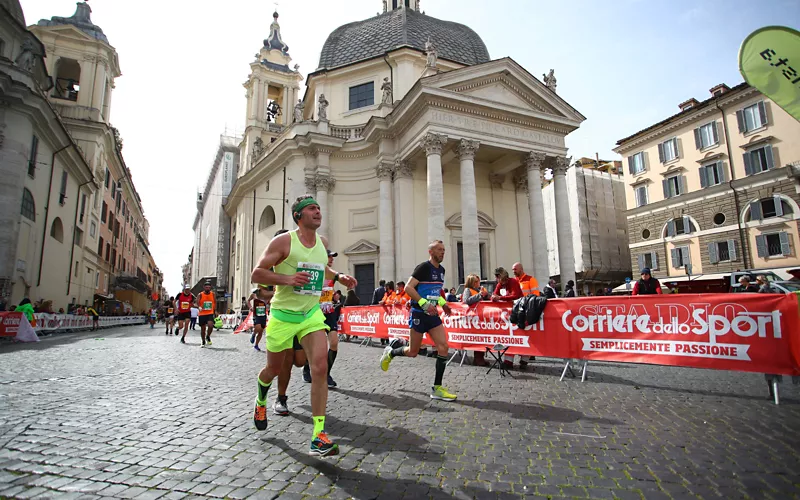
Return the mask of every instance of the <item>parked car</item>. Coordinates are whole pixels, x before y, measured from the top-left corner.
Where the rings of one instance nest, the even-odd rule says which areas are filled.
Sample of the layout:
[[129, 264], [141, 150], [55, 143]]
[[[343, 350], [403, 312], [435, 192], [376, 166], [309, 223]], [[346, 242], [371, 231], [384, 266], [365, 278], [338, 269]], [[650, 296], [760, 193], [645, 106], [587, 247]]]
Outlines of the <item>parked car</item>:
[[740, 271], [732, 273], [729, 277], [728, 281], [731, 293], [738, 293], [742, 291], [738, 280], [745, 275], [749, 278], [750, 283], [755, 284], [757, 276], [761, 275], [765, 276], [766, 280], [771, 284], [778, 282], [785, 282], [778, 275], [771, 271], [750, 270]]
[[774, 281], [770, 282], [770, 286], [776, 291], [781, 293], [788, 294], [789, 293], [800, 292], [800, 281], [796, 280], [791, 280], [789, 281]]

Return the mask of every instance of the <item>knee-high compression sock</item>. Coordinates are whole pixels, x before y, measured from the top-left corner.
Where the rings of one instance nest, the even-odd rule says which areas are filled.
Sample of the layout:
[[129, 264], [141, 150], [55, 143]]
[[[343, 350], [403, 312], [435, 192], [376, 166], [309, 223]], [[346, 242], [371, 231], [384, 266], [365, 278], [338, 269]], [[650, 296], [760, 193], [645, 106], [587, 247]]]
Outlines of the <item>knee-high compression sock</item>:
[[328, 372], [327, 370], [328, 375], [330, 375], [332, 367], [334, 363], [338, 353], [338, 351], [329, 349], [328, 354]]
[[405, 347], [398, 347], [391, 350], [390, 355], [392, 358], [400, 356], [405, 356], [406, 354]]
[[312, 417], [314, 424], [313, 434], [312, 439], [317, 437], [319, 433], [324, 431], [325, 421], [326, 416], [314, 416]]
[[258, 394], [256, 402], [259, 406], [267, 406], [267, 396], [270, 386], [271, 388], [271, 383], [264, 383], [258, 376]]
[[434, 386], [442, 386], [442, 380], [448, 359], [447, 356], [436, 355], [436, 366]]

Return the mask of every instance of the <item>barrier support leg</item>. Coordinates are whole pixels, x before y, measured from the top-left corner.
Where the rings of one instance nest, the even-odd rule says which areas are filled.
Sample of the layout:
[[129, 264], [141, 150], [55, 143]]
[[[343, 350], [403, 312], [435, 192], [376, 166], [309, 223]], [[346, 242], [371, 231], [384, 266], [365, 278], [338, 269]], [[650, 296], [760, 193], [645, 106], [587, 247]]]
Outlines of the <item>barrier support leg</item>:
[[585, 382], [587, 371], [588, 364], [588, 360], [584, 360], [582, 369], [581, 382]]
[[368, 336], [364, 338], [364, 340], [358, 345], [363, 346], [370, 346], [371, 348], [371, 337]]
[[465, 349], [461, 351], [462, 354], [461, 359], [459, 365], [460, 367], [463, 366], [463, 363], [465, 359], [466, 355], [466, 349]]
[[572, 371], [571, 366], [570, 368], [571, 360], [567, 359], [563, 370], [560, 379], [561, 382], [569, 371], [570, 376], [574, 378], [574, 374]]
[[[446, 366], [450, 366], [449, 365], [453, 360], [461, 351], [459, 350], [455, 350], [455, 351], [448, 361], [447, 360]], [[462, 361], [463, 359], [463, 353], [462, 355]]]
[[775, 405], [779, 405], [779, 381], [777, 377], [774, 377], [772, 381], [773, 392], [774, 396], [774, 401]]

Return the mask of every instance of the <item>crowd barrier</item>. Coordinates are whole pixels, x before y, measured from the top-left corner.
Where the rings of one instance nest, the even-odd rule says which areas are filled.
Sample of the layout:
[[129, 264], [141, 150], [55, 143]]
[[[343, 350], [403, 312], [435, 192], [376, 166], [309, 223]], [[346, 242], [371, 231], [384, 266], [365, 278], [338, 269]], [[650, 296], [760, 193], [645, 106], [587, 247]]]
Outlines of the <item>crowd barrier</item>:
[[[42, 332], [65, 331], [91, 329], [93, 325], [93, 321], [92, 316], [60, 314], [35, 313], [36, 326], [34, 327], [37, 332]], [[125, 325], [145, 324], [147, 320], [145, 316], [99, 316], [99, 327], [109, 327]]]
[[[442, 317], [449, 345], [452, 349], [481, 350], [499, 343], [509, 347], [507, 353], [548, 357], [604, 361], [628, 362], [791, 375], [800, 375], [800, 315], [797, 296], [773, 294], [681, 294], [667, 295], [612, 297], [593, 297], [549, 300], [539, 322], [522, 330], [510, 322], [511, 304], [483, 302], [470, 306], [451, 302], [452, 315]], [[409, 336], [408, 311], [405, 307], [389, 306], [344, 307], [340, 320], [340, 333], [362, 337], [387, 338]], [[426, 335], [422, 343], [433, 345]]]
[[0, 337], [13, 337], [15, 340], [23, 342], [38, 342], [39, 338], [24, 314], [20, 312], [0, 312]]

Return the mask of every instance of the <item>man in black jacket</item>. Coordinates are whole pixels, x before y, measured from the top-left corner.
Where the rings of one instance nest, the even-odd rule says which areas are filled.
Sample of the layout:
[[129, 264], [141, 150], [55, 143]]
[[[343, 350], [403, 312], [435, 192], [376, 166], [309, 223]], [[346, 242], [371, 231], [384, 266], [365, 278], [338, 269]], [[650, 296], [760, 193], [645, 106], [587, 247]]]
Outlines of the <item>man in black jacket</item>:
[[555, 288], [556, 283], [554, 279], [550, 279], [548, 283], [544, 289], [544, 296], [548, 299], [553, 299], [557, 298], [557, 292]]
[[381, 280], [378, 287], [374, 290], [371, 302], [371, 305], [378, 305], [384, 297], [386, 292], [386, 287], [385, 289], [386, 282], [385, 280]]

